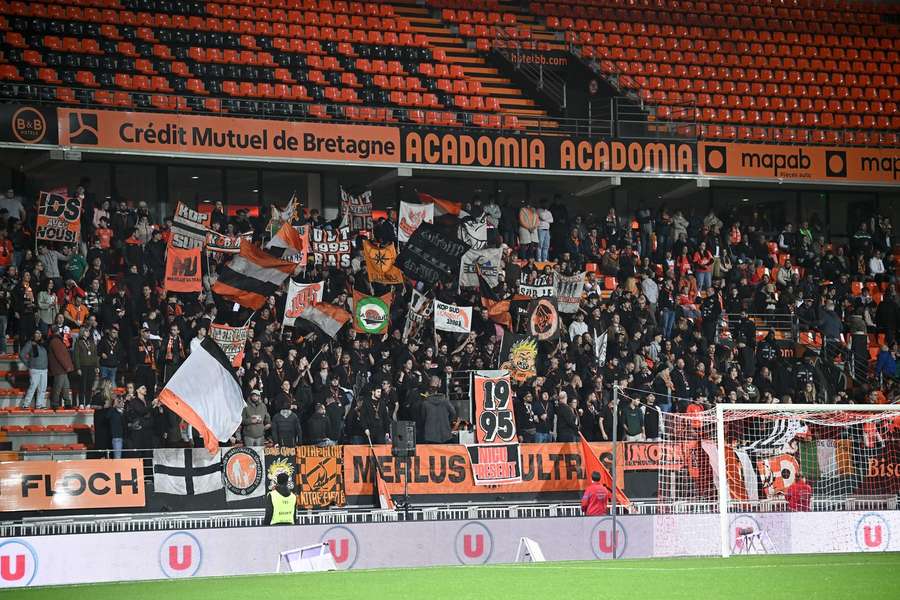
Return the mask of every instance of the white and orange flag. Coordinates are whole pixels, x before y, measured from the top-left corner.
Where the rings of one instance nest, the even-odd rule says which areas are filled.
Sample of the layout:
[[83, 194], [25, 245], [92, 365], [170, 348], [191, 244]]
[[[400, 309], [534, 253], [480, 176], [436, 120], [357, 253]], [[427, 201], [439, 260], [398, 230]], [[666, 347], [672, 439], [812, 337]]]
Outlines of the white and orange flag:
[[205, 447], [211, 454], [219, 451], [219, 440], [228, 440], [241, 425], [244, 403], [242, 390], [229, 359], [213, 339], [206, 337], [199, 345], [192, 348], [192, 352], [167, 383], [159, 395], [159, 401], [193, 427], [203, 438]]
[[425, 204], [434, 204], [434, 216], [439, 216], [446, 215], [459, 216], [462, 208], [461, 203], [439, 198], [423, 192], [418, 192], [419, 201]]

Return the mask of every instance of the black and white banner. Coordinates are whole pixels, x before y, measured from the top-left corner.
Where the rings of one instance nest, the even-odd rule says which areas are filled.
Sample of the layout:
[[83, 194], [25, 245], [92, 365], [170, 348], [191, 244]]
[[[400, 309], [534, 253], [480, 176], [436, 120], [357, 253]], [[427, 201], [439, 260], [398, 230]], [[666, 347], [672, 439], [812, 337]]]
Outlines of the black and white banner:
[[178, 202], [173, 217], [172, 234], [171, 243], [174, 248], [191, 249], [204, 246], [212, 215], [193, 210], [182, 202]]
[[469, 248], [458, 240], [448, 235], [434, 225], [423, 223], [418, 228], [400, 253], [395, 264], [411, 279], [424, 282], [432, 285], [438, 282], [450, 282], [457, 276], [461, 258]]
[[434, 303], [424, 294], [413, 288], [412, 294], [407, 313], [407, 317], [403, 333], [402, 340], [405, 345], [410, 340], [416, 340], [423, 325], [432, 315]]
[[535, 275], [529, 276], [523, 273], [519, 283], [519, 293], [532, 298], [551, 297], [557, 294], [555, 273], [540, 273]]
[[191, 496], [214, 492], [223, 489], [222, 464], [220, 451], [210, 454], [206, 449], [153, 449], [153, 469], [154, 491], [159, 494], [186, 495]]
[[561, 313], [571, 314], [577, 312], [581, 301], [584, 287], [585, 273], [583, 272], [568, 276], [557, 276], [557, 291], [558, 311]]
[[461, 223], [458, 228], [458, 238], [473, 249], [478, 250], [485, 248], [487, 244], [487, 240], [488, 228], [485, 216], [479, 219], [470, 218]]
[[372, 211], [372, 192], [368, 191], [356, 196], [350, 194], [341, 187], [341, 205], [344, 223], [353, 232], [364, 230], [371, 231], [373, 226]]

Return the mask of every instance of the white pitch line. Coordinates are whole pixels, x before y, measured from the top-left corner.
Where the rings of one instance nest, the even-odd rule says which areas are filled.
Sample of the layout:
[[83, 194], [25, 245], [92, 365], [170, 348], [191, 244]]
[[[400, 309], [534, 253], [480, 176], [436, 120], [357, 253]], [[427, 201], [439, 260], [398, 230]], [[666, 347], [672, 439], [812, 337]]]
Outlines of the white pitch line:
[[[674, 566], [670, 568], [633, 566], [635, 567], [613, 566], [612, 561], [608, 559], [601, 562], [610, 562], [610, 566], [595, 563], [595, 566], [568, 566], [543, 563], [536, 563], [517, 565], [484, 565], [491, 569], [520, 569], [529, 568], [543, 570], [622, 571], [651, 572], [672, 572], [695, 571], [765, 569], [778, 568], [778, 565], [769, 564], [765, 565], [731, 565], [700, 567], [684, 567]], [[785, 564], [784, 567], [846, 567], [897, 566], [898, 562], [868, 562], [846, 563], [793, 563]]]

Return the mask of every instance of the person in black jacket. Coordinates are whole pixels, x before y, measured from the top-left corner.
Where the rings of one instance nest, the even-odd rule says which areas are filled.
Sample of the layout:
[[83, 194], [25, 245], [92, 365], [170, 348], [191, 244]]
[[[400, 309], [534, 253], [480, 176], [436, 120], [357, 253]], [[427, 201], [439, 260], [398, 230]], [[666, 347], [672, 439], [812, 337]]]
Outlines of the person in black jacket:
[[111, 381], [115, 386], [117, 371], [122, 364], [124, 356], [124, 349], [118, 334], [118, 326], [114, 325], [105, 331], [107, 332], [101, 339], [97, 346], [97, 350], [99, 357], [99, 372], [101, 381]]
[[328, 446], [335, 445], [336, 441], [329, 438], [330, 423], [326, 414], [325, 406], [321, 403], [317, 403], [313, 413], [308, 420], [306, 424], [307, 438], [307, 444], [319, 446]]
[[363, 400], [361, 415], [361, 425], [364, 431], [366, 438], [374, 444], [389, 442], [390, 438], [389, 433], [391, 417], [388, 410], [386, 402], [384, 401], [382, 388], [379, 386], [372, 389], [369, 396]]
[[271, 429], [273, 441], [277, 446], [286, 447], [293, 447], [302, 443], [303, 436], [300, 421], [296, 414], [292, 411], [289, 406], [282, 404], [278, 413], [273, 416]]
[[579, 422], [577, 398], [573, 398], [570, 402], [566, 393], [561, 391], [558, 396], [557, 407], [557, 442], [575, 442], [578, 438]]

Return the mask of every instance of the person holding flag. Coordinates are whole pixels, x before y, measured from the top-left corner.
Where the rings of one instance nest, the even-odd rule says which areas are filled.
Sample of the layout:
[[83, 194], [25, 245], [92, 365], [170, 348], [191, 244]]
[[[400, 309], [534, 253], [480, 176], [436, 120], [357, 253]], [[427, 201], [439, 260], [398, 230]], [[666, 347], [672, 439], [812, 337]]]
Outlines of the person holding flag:
[[591, 476], [592, 482], [585, 491], [581, 500], [581, 508], [585, 516], [600, 516], [608, 514], [608, 506], [610, 495], [608, 488], [601, 482], [601, 475], [599, 471], [594, 471]]

